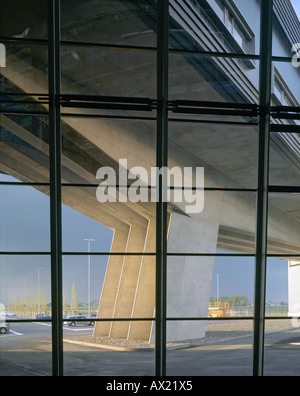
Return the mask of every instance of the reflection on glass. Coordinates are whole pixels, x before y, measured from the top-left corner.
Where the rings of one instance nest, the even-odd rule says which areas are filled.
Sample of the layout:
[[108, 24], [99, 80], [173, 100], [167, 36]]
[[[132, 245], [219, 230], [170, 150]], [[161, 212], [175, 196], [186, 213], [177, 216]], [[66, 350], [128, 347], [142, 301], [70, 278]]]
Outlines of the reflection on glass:
[[170, 7], [170, 38], [171, 48], [186, 50], [193, 50], [219, 52], [232, 52], [244, 54], [257, 54], [259, 50], [259, 44], [260, 30], [259, 17], [260, 7], [258, 2], [246, 2], [239, 3], [239, 13], [235, 4], [218, 0], [209, 0], [204, 3], [196, 2], [187, 6], [180, 5], [176, 3], [171, 2]]
[[[30, 44], [8, 43], [5, 45], [6, 49], [6, 67], [1, 67], [1, 92], [5, 92], [5, 93], [22, 91], [28, 93], [44, 94], [48, 93], [48, 49], [46, 45]], [[12, 86], [18, 87], [13, 89]]]
[[270, 165], [270, 185], [277, 186], [299, 186], [300, 181], [299, 176], [299, 168], [297, 164], [300, 152], [298, 147], [299, 143], [299, 135], [295, 133], [272, 133], [271, 136]]
[[[112, 187], [121, 185], [124, 186], [131, 185], [135, 179], [131, 174], [131, 179], [129, 172], [132, 168], [141, 167], [151, 176], [151, 168], [156, 166], [156, 126], [155, 122], [149, 121], [119, 120], [96, 118], [63, 118], [62, 130], [63, 150], [62, 164], [63, 163], [62, 175], [64, 183], [93, 184], [98, 184], [107, 179], [106, 173], [110, 170], [113, 175], [106, 183]], [[143, 175], [138, 177], [142, 179], [141, 184], [148, 185], [147, 180], [143, 179]], [[102, 168], [103, 176], [97, 174]]]
[[[170, 55], [169, 91], [171, 99], [185, 99], [201, 101], [225, 102], [234, 103], [258, 103], [258, 88], [259, 66], [258, 61], [208, 57], [198, 55], [188, 55], [184, 56], [178, 55]], [[243, 84], [246, 80], [247, 87]]]
[[[274, 13], [279, 23], [274, 25], [273, 44], [273, 55], [287, 57], [291, 58], [295, 53], [292, 48], [294, 45], [299, 43], [300, 12], [299, 1], [297, 0], [290, 0], [292, 1], [281, 3], [283, 2], [274, 2]], [[285, 30], [285, 34], [283, 34], [283, 29]]]
[[156, 96], [156, 53], [139, 51], [113, 50], [78, 47], [68, 47], [64, 46], [62, 49], [62, 93], [66, 94], [95, 95], [134, 97], [141, 97], [152, 98]]
[[0, 4], [0, 37], [11, 37], [21, 39], [47, 39], [48, 34], [47, 17], [47, 0], [17, 0], [11, 1], [3, 0]]
[[131, 46], [145, 46], [150, 47], [156, 45], [156, 9], [151, 1], [145, 0], [139, 0], [138, 2], [131, 0], [119, 0], [83, 1], [78, 1], [70, 3], [68, 0], [61, 0], [62, 36], [63, 40], [93, 43], [111, 44]]
[[273, 255], [278, 254], [285, 254], [291, 256], [296, 255], [300, 253], [299, 232], [300, 227], [299, 223], [300, 219], [299, 210], [299, 194], [279, 194], [273, 193], [269, 195], [269, 215], [268, 238], [268, 253]]
[[14, 115], [8, 115], [2, 114], [0, 117], [0, 132], [1, 146], [0, 151], [1, 155], [0, 170], [4, 174], [23, 182], [33, 182], [42, 183], [49, 182], [49, 139], [48, 118], [44, 117], [38, 117]]

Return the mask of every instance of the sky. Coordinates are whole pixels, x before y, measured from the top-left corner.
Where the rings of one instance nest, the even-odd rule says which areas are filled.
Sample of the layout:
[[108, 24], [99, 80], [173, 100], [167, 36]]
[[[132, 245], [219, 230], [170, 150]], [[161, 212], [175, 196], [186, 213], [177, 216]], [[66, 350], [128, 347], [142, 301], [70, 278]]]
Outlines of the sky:
[[300, 0], [291, 0], [293, 6], [300, 20]]
[[[48, 252], [50, 248], [50, 212], [48, 196], [30, 187], [22, 186], [0, 186], [0, 250], [7, 251]], [[18, 298], [37, 295], [38, 285], [38, 272], [40, 276], [40, 293], [46, 293], [48, 301], [50, 301], [50, 256], [0, 256], [0, 302], [4, 302]], [[109, 252], [111, 246], [113, 235], [112, 231], [63, 204], [63, 251], [68, 252], [87, 252], [88, 246], [85, 238], [95, 239], [91, 247], [92, 251]], [[211, 294], [212, 298], [217, 295], [216, 276], [220, 274], [220, 296], [245, 295], [253, 302], [254, 288], [254, 258], [226, 257], [216, 257]], [[88, 256], [72, 256], [63, 256], [63, 287], [67, 294], [67, 301], [70, 302], [72, 286], [74, 282], [79, 302], [87, 302], [88, 268]], [[267, 301], [271, 300], [275, 302], [288, 301], [288, 266], [287, 261], [272, 259], [268, 263]], [[91, 300], [99, 300], [108, 261], [108, 256], [91, 256]], [[0, 180], [6, 180], [3, 175]]]
[[[1, 187], [0, 189], [0, 250], [4, 251], [17, 250], [45, 252], [50, 250], [50, 238], [49, 197], [29, 187]], [[45, 293], [50, 301], [50, 256], [0, 256], [0, 302], [36, 294], [38, 289], [38, 271], [40, 276], [40, 287], [41, 293]], [[63, 251], [87, 251], [87, 243], [84, 239], [89, 238], [96, 239], [92, 246], [92, 251], [109, 251], [114, 233], [100, 224], [63, 205]], [[254, 258], [231, 258], [217, 257], [215, 263], [211, 295], [215, 297], [217, 293], [217, 275], [219, 275], [219, 290], [220, 296], [247, 295], [252, 302], [254, 291]], [[64, 256], [63, 264], [64, 288], [67, 292], [68, 300], [70, 300], [72, 286], [74, 282], [79, 301], [87, 301], [88, 267], [88, 256]], [[267, 286], [267, 301], [271, 300], [277, 302], [288, 301], [288, 264], [287, 260], [270, 259], [268, 263]], [[108, 257], [95, 257], [91, 257], [91, 281], [92, 299], [99, 299], [107, 265]], [[297, 14], [300, 19], [300, 0], [291, 0]], [[12, 181], [14, 180], [1, 174], [0, 181]]]

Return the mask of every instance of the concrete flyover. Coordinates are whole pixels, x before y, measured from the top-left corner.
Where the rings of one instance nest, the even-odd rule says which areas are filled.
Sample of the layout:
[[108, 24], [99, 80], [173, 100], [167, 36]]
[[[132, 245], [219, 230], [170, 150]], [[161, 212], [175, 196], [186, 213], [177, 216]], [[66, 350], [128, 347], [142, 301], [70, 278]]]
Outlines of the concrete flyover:
[[[168, 252], [181, 254], [168, 257], [168, 317], [207, 317], [215, 257], [209, 256], [192, 256], [188, 253], [215, 254], [218, 250], [255, 254], [256, 194], [250, 191], [218, 191], [218, 189], [255, 189], [257, 184], [257, 163], [258, 129], [254, 117], [226, 117], [227, 124], [217, 123], [224, 121], [224, 116], [193, 116], [193, 122], [185, 122], [187, 116], [170, 114], [169, 133], [169, 167], [205, 167], [205, 187], [216, 189], [205, 193], [205, 208], [201, 214], [185, 214], [185, 203], [171, 202], [169, 206]], [[155, 314], [155, 257], [142, 253], [155, 253], [155, 204], [150, 202], [137, 202], [99, 203], [96, 198], [96, 189], [85, 186], [100, 183], [96, 178], [97, 169], [108, 166], [118, 171], [119, 159], [127, 159], [128, 169], [137, 166], [144, 167], [147, 171], [156, 166], [156, 121], [130, 119], [131, 112], [80, 108], [62, 108], [69, 115], [62, 118], [63, 164], [63, 183], [85, 185], [81, 187], [63, 187], [63, 203], [113, 230], [114, 234], [111, 253], [140, 253], [142, 255], [110, 256], [98, 312], [98, 318], [152, 318]], [[94, 48], [90, 49], [64, 45], [62, 49], [62, 93], [70, 95], [96, 95], [156, 98], [156, 54], [150, 51], [122, 51]], [[170, 99], [183, 99], [221, 102], [258, 103], [257, 68], [249, 79], [243, 62], [231, 59], [212, 59], [173, 55], [170, 58]], [[1, 115], [0, 170], [24, 182], [49, 182], [49, 133], [46, 117], [22, 117], [10, 115], [7, 107]], [[47, 93], [46, 52], [32, 45], [22, 48], [7, 47], [7, 67], [0, 70], [2, 97], [9, 98], [9, 92], [31, 93], [38, 109], [43, 110], [47, 105], [40, 102], [39, 94]], [[298, 196], [271, 194], [270, 199], [269, 226], [269, 254], [300, 254], [299, 230], [300, 208]], [[272, 135], [270, 164], [271, 182], [275, 184], [299, 185], [299, 153], [286, 135]], [[94, 334], [114, 337], [152, 340], [154, 331], [152, 322], [97, 322]], [[168, 323], [168, 341], [199, 338], [205, 335], [205, 322], [184, 322]], [[142, 45], [146, 37], [155, 42], [155, 33], [149, 24], [143, 35], [129, 35], [123, 22], [122, 45]], [[146, 25], [151, 23], [138, 13], [133, 20]], [[173, 3], [172, 13], [177, 25], [183, 21], [176, 20], [176, 6], [184, 1]], [[14, 110], [31, 109], [30, 104], [15, 105]], [[293, 300], [300, 298], [291, 281]], [[113, 30], [110, 39], [115, 42], [119, 33]], [[291, 271], [300, 272], [300, 265], [291, 265]], [[47, 194], [47, 187], [36, 187]], [[101, 37], [101, 23], [97, 32]], [[289, 64], [288, 72], [295, 72]], [[155, 112], [146, 115], [155, 118]], [[188, 28], [182, 35], [190, 34]], [[297, 83], [300, 89], [299, 73]], [[213, 31], [209, 35], [215, 39]]]

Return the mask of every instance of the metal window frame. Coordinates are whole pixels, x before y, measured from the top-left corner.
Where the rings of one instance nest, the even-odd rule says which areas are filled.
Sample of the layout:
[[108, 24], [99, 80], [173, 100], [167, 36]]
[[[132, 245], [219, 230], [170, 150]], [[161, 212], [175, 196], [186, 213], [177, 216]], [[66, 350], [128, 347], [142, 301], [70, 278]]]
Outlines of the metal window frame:
[[[272, 61], [291, 62], [291, 58], [272, 56], [273, 0], [261, 0], [261, 38], [260, 55], [248, 55], [225, 53], [188, 51], [169, 48], [169, 1], [157, 0], [157, 48], [130, 47], [95, 43], [78, 43], [61, 41], [60, 32], [60, 0], [48, 0], [48, 41], [4, 38], [2, 42], [41, 44], [48, 45], [49, 65], [49, 95], [24, 94], [24, 96], [39, 96], [44, 100], [49, 99], [49, 114], [37, 112], [23, 114], [49, 116], [50, 142], [50, 183], [19, 183], [1, 182], [0, 185], [28, 185], [32, 186], [45, 185], [50, 186], [51, 238], [51, 252], [0, 252], [0, 255], [51, 255], [52, 334], [52, 358], [53, 376], [64, 376], [63, 368], [62, 295], [62, 259], [64, 255], [89, 255], [85, 252], [62, 252], [62, 227], [61, 198], [63, 185], [61, 181], [61, 118], [68, 115], [61, 112], [62, 105], [70, 106], [70, 99], [82, 100], [84, 105], [88, 102], [93, 102], [94, 98], [81, 96], [76, 98], [61, 95], [60, 88], [61, 69], [60, 64], [60, 48], [65, 45], [77, 45], [108, 49], [157, 52], [157, 100], [121, 98], [117, 102], [107, 97], [105, 106], [114, 104], [122, 110], [124, 104], [131, 107], [127, 110], [157, 111], [157, 116], [150, 119], [157, 122], [157, 154], [156, 161], [157, 167], [168, 166], [168, 123], [176, 120], [169, 117], [169, 111], [196, 114], [224, 113], [230, 115], [235, 111], [243, 115], [245, 111], [259, 116], [258, 179], [257, 189], [206, 189], [211, 190], [249, 191], [257, 193], [257, 214], [256, 249], [254, 254], [224, 254], [186, 253], [182, 254], [168, 253], [167, 246], [167, 204], [163, 202], [164, 182], [161, 176], [159, 182], [160, 198], [156, 205], [156, 251], [152, 253], [123, 253], [93, 252], [92, 255], [142, 255], [156, 256], [156, 310], [154, 318], [141, 318], [95, 319], [95, 321], [154, 321], [156, 326], [155, 369], [156, 376], [167, 376], [166, 346], [167, 338], [166, 334], [168, 321], [182, 320], [187, 321], [204, 321], [208, 318], [167, 318], [167, 259], [171, 256], [255, 257], [255, 307], [254, 316], [249, 318], [231, 318], [231, 320], [254, 320], [253, 339], [253, 376], [264, 376], [264, 326], [266, 320], [279, 318], [265, 317], [266, 279], [267, 257], [290, 257], [286, 254], [278, 255], [267, 254], [268, 213], [268, 198], [269, 192], [299, 193], [299, 187], [269, 186], [269, 156], [271, 132], [299, 132], [299, 126], [287, 125], [270, 125], [272, 111], [280, 118], [289, 117], [291, 111], [299, 114], [299, 107], [271, 107]], [[238, 58], [260, 60], [260, 105], [235, 105], [234, 111], [229, 103], [223, 108], [202, 110], [204, 102], [179, 101], [168, 102], [168, 60], [170, 54], [187, 55], [198, 55], [210, 57]], [[198, 121], [185, 119], [179, 122], [196, 122]], [[19, 322], [33, 322], [36, 320], [19, 320]], [[222, 321], [222, 317], [209, 320]], [[181, 108], [177, 105], [187, 105], [187, 108]]]

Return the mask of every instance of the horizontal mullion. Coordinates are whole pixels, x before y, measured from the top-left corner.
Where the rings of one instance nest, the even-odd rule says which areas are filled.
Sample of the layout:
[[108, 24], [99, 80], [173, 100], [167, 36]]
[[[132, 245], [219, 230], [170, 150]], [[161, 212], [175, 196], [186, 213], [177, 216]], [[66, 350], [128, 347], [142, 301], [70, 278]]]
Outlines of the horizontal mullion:
[[272, 193], [285, 193], [296, 194], [300, 194], [300, 186], [269, 186], [269, 192]]
[[50, 183], [45, 183], [27, 182], [5, 182], [0, 181], [0, 186], [21, 186], [44, 187], [50, 187]]
[[228, 58], [232, 59], [251, 60], [260, 60], [260, 56], [255, 54], [250, 54], [231, 52], [224, 52], [210, 51], [198, 50], [194, 50], [176, 49], [170, 48], [169, 50], [169, 54], [176, 55], [183, 55], [198, 56], [209, 57]]
[[10, 251], [0, 251], [0, 255], [3, 256], [5, 255], [10, 256], [50, 256], [51, 254], [51, 252], [33, 252], [29, 251], [25, 252], [17, 251], [16, 252]]
[[[155, 256], [158, 254], [155, 252], [94, 252], [85, 252], [67, 251], [62, 253], [63, 256], [142, 256]], [[255, 254], [239, 253], [236, 254], [232, 253], [194, 253], [188, 252], [184, 253], [168, 252], [166, 256], [173, 257], [255, 257]], [[14, 256], [12, 255], [20, 256], [24, 255], [28, 256], [47, 255], [51, 255], [51, 252], [43, 252], [21, 251], [0, 251], [0, 255], [5, 255]], [[296, 257], [298, 255], [292, 255], [292, 257]], [[274, 255], [275, 258], [279, 255]], [[285, 258], [288, 255], [284, 255]]]
[[126, 50], [130, 51], [147, 52], [157, 52], [157, 48], [155, 47], [136, 46], [128, 45], [112, 44], [93, 42], [89, 42], [71, 41], [61, 40], [59, 45], [66, 47], [79, 47], [99, 49], [116, 50], [126, 51]]
[[[167, 317], [165, 321], [197, 321], [220, 322], [229, 321], [233, 322], [238, 321], [253, 321], [254, 317], [250, 316], [248, 317], [228, 317], [224, 318], [220, 317], [219, 318], [205, 317]], [[157, 318], [88, 318], [84, 319], [76, 319], [76, 322], [137, 322], [143, 322], [148, 321], [155, 322]], [[8, 323], [51, 323], [53, 319], [6, 319], [5, 322]], [[266, 316], [264, 320], [292, 320], [292, 317], [280, 316]], [[68, 321], [70, 320], [62, 318], [62, 321]]]
[[[7, 115], [13, 115], [19, 116], [17, 115], [30, 116], [38, 116], [49, 117], [49, 112], [32, 111], [12, 110], [2, 110], [1, 109], [0, 114]], [[39, 104], [38, 101], [37, 104]]]
[[47, 45], [48, 47], [48, 40], [46, 39], [35, 39], [31, 38], [31, 39], [26, 38], [22, 38], [4, 37], [0, 37], [0, 42], [6, 44], [12, 43], [17, 44], [43, 45]]

